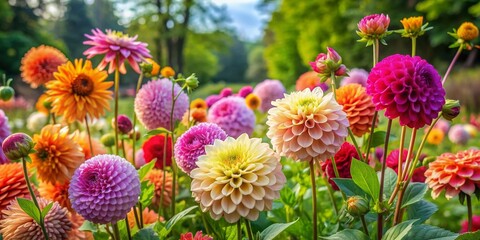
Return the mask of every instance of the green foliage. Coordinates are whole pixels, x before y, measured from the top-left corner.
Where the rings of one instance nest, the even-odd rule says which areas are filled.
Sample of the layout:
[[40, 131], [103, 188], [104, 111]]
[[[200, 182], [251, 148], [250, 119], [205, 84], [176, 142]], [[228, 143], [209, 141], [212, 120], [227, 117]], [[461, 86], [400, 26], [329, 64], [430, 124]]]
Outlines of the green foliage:
[[289, 223], [279, 223], [270, 225], [270, 226], [260, 233], [260, 240], [273, 240], [278, 235], [293, 224], [297, 223], [298, 219], [294, 221]]
[[410, 205], [415, 203], [423, 199], [424, 196], [427, 191], [427, 185], [424, 183], [410, 183], [407, 187], [406, 192], [405, 190], [404, 196], [402, 202], [402, 208], [403, 208]]
[[41, 224], [42, 220], [42, 218], [41, 214], [36, 206], [33, 201], [27, 199], [21, 198], [17, 198], [17, 201], [22, 210], [35, 220], [38, 224]]
[[374, 199], [378, 197], [380, 190], [380, 185], [375, 170], [365, 163], [357, 160], [353, 159], [351, 165], [351, 169], [350, 169], [352, 177], [353, 182]]
[[140, 181], [143, 181], [148, 172], [154, 167], [157, 160], [155, 159], [144, 165], [139, 169], [136, 171], [138, 172]]
[[321, 239], [328, 240], [369, 240], [368, 236], [367, 236], [362, 232], [358, 230], [354, 229], [347, 229], [340, 231], [328, 237], [321, 237]]
[[407, 213], [408, 219], [419, 219], [420, 223], [424, 222], [434, 214], [438, 209], [438, 207], [434, 204], [425, 200], [421, 200], [407, 207]]
[[457, 238], [458, 234], [436, 227], [428, 225], [415, 225], [404, 238], [404, 239], [413, 240], [452, 240]]
[[477, 232], [470, 233], [466, 233], [461, 235], [457, 238], [455, 239], [460, 240], [476, 240], [480, 239], [480, 231], [475, 231]]
[[400, 223], [397, 225], [391, 228], [387, 231], [382, 239], [385, 240], [401, 240], [412, 230], [413, 226], [413, 224], [418, 220], [409, 220]]
[[153, 229], [149, 228], [144, 228], [139, 231], [134, 235], [133, 235], [132, 239], [135, 240], [156, 240], [160, 239], [158, 235]]
[[342, 178], [333, 178], [333, 180], [337, 185], [341, 191], [345, 193], [347, 197], [356, 196], [360, 196], [371, 197], [361, 188], [357, 185], [355, 183], [352, 179]]

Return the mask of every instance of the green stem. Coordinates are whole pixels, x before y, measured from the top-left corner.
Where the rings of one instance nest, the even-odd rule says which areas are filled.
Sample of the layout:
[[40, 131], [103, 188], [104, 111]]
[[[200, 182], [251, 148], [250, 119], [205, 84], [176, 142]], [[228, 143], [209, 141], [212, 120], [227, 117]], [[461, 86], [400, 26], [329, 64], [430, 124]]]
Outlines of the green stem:
[[[370, 138], [369, 136], [367, 147], [365, 151], [366, 151], [366, 155], [365, 159], [368, 161], [374, 132], [375, 126], [377, 119], [378, 115], [378, 111], [375, 111], [372, 121], [370, 133]], [[373, 43], [373, 48], [372, 46], [373, 52], [373, 67], [375, 67], [379, 60], [379, 41], [380, 40], [376, 39], [375, 40]]]
[[[142, 229], [137, 211], [137, 207], [135, 206], [134, 205], [133, 209], [135, 221], [136, 225], [138, 229], [138, 230]], [[142, 212], [139, 213], [142, 214]]]
[[416, 55], [416, 39], [418, 38], [414, 37], [413, 37], [411, 38], [412, 42], [412, 57]]
[[207, 223], [207, 221], [204, 213], [201, 213], [202, 221], [206, 231], [207, 235], [210, 235], [211, 237], [211, 234], [209, 226]]
[[143, 207], [141, 203], [139, 202], [138, 204], [140, 216], [139, 215], [140, 220], [139, 218], [140, 222], [140, 227], [142, 228], [144, 227], [143, 216]]
[[54, 113], [51, 113], [52, 123], [55, 124], [56, 124], [56, 118]]
[[247, 232], [248, 236], [248, 239], [250, 240], [254, 240], [253, 233], [250, 222], [249, 220], [245, 218], [246, 219], [244, 219]]
[[88, 138], [89, 142], [90, 154], [92, 158], [94, 156], [94, 152], [92, 142], [91, 134], [89, 126], [87, 117], [85, 117], [86, 131], [87, 129]]
[[336, 79], [335, 72], [331, 72], [331, 82], [333, 95], [335, 100], [336, 100]]
[[170, 115], [170, 120], [171, 142], [171, 148], [172, 154], [171, 152], [172, 160], [171, 158], [172, 178], [173, 178], [172, 183], [172, 206], [171, 204], [172, 211], [172, 215], [175, 215], [176, 195], [176, 190], [177, 174], [176, 163], [173, 158], [174, 156], [174, 146], [175, 140], [174, 127], [175, 127], [173, 115], [174, 111], [175, 103], [177, 99], [181, 94], [182, 92], [185, 87], [184, 85], [175, 97], [175, 93], [174, 91], [175, 83], [172, 79], [172, 96], [171, 94], [172, 99], [172, 103]]
[[[320, 174], [325, 182], [329, 195], [329, 197], [332, 203], [336, 216], [339, 216], [339, 212], [336, 201], [335, 202], [334, 191], [327, 177], [323, 172], [319, 162], [316, 162], [317, 164], [318, 169], [320, 170]], [[342, 191], [343, 200], [346, 200], [346, 195], [345, 197], [343, 192]], [[291, 222], [289, 221], [287, 219], [287, 222]]]
[[114, 86], [115, 100], [114, 98], [115, 103], [114, 110], [115, 136], [115, 145], [116, 143], [115, 154], [118, 155], [119, 155], [119, 149], [118, 126], [118, 119], [117, 121], [118, 115], [118, 111], [119, 91], [119, 71], [117, 67], [115, 70]]
[[122, 147], [122, 151], [123, 155], [125, 158], [126, 159], [127, 158], [127, 154], [126, 153], [124, 140], [122, 137], [121, 141]]
[[[163, 155], [162, 163], [163, 169], [162, 168], [163, 173], [162, 186], [159, 205], [158, 211], [159, 216], [160, 214], [160, 209], [163, 209], [164, 194], [165, 190], [166, 180], [166, 157], [167, 157], [166, 153], [168, 138], [169, 134], [167, 133], [166, 132], [165, 137], [164, 143], [163, 150], [164, 148]], [[164, 208], [164, 218], [166, 215], [166, 211]], [[158, 159], [157, 160], [158, 162]]]
[[447, 70], [442, 80], [442, 84], [443, 86], [445, 82], [451, 71], [459, 56], [463, 49], [463, 45], [460, 45], [458, 49]]
[[114, 233], [115, 240], [121, 240], [120, 235], [120, 233], [117, 223], [112, 223], [112, 226]]
[[[317, 191], [315, 177], [314, 161], [313, 159], [309, 162], [310, 166], [310, 170], [312, 189], [312, 199], [313, 211], [312, 215], [313, 225], [313, 240], [317, 240], [318, 239], [317, 226], [317, 202], [316, 193]], [[333, 158], [332, 161], [333, 162], [334, 162]]]
[[[32, 188], [31, 185], [28, 175], [28, 174], [25, 157], [22, 157], [22, 163], [24, 176], [26, 183], [27, 187], [32, 198], [32, 200], [39, 212], [40, 213], [42, 212]], [[49, 239], [48, 234], [45, 227], [44, 222], [44, 217], [46, 216], [41, 216], [39, 225], [40, 225], [42, 232], [46, 240], [48, 240]]]
[[241, 224], [241, 220], [238, 220], [237, 223], [237, 238], [238, 240], [242, 240], [242, 233]]
[[360, 218], [362, 225], [364, 231], [367, 236], [369, 235], [368, 229], [364, 215], [361, 215]]
[[[381, 166], [380, 185], [380, 190], [379, 192], [378, 203], [383, 204], [384, 181], [385, 175], [386, 161], [389, 141], [392, 123], [391, 119], [388, 120], [387, 130], [385, 138], [384, 150], [382, 162]], [[377, 233], [378, 239], [381, 239], [383, 234], [383, 221], [384, 223], [382, 208], [382, 212], [378, 213], [377, 222]]]
[[[132, 142], [133, 140], [132, 149], [132, 162], [135, 167], [136, 148], [136, 128], [137, 118], [136, 113], [137, 112], [133, 111], [133, 119], [132, 138], [133, 136]], [[134, 98], [136, 95], [140, 89], [142, 82], [143, 78], [143, 74], [142, 72], [139, 76], [137, 83], [135, 94]]]
[[467, 204], [468, 218], [468, 232], [471, 232], [472, 230], [472, 224], [473, 226], [472, 217], [472, 209], [471, 196], [467, 194], [466, 195]]
[[360, 161], [368, 163], [369, 162], [364, 160], [360, 149], [358, 145], [354, 135], [353, 136], [353, 132], [352, 132], [350, 127], [348, 127], [348, 132], [353, 144], [354, 144], [356, 150], [358, 155], [359, 155], [359, 159]]
[[130, 240], [132, 240], [130, 228], [128, 220], [128, 214], [125, 218], [126, 229], [128, 238]]
[[406, 126], [402, 126], [400, 141], [399, 153], [398, 164], [398, 173], [397, 184], [401, 181], [402, 177], [403, 169], [403, 151], [405, 139], [406, 131]]
[[[412, 133], [409, 146], [407, 153], [406, 160], [406, 164], [404, 172], [402, 175], [405, 179], [403, 180], [406, 180], [407, 179], [409, 175], [410, 169], [412, 169], [414, 170], [416, 165], [413, 165], [412, 163], [412, 159], [411, 157], [413, 153], [413, 149], [414, 147], [417, 130], [415, 127], [413, 130], [412, 128]], [[405, 187], [406, 189], [406, 184]]]

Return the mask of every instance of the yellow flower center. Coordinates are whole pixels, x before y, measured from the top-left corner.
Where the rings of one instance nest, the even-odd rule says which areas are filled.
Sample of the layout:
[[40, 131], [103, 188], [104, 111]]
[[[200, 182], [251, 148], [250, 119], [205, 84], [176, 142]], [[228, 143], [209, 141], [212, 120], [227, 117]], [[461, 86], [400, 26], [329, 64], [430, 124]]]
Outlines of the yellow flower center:
[[72, 89], [74, 94], [82, 96], [86, 96], [90, 95], [93, 91], [94, 89], [94, 84], [92, 80], [89, 76], [83, 74], [79, 74], [73, 82], [72, 85]]

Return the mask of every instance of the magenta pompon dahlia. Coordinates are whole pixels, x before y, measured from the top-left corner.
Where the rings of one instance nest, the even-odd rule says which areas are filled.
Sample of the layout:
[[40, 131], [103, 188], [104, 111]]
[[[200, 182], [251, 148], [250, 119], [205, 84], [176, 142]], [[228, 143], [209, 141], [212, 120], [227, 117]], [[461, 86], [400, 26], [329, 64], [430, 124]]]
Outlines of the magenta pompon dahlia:
[[243, 133], [252, 134], [255, 126], [255, 115], [253, 111], [247, 107], [243, 98], [239, 97], [232, 96], [230, 97], [223, 98], [211, 106], [209, 110], [207, 118], [209, 122], [215, 123], [223, 129], [227, 134], [227, 135], [235, 138], [240, 136]]
[[286, 90], [283, 84], [278, 80], [273, 80], [267, 79], [257, 84], [253, 92], [256, 95], [261, 99], [261, 103], [260, 110], [263, 112], [267, 112], [272, 106], [271, 102], [276, 100], [282, 98], [286, 92]]
[[217, 125], [213, 123], [201, 123], [197, 125], [192, 127], [179, 137], [175, 145], [174, 149], [175, 159], [178, 165], [185, 173], [190, 174], [191, 170], [197, 167], [196, 162], [198, 159], [198, 157], [205, 154], [205, 146], [213, 144], [216, 139], [223, 140], [227, 139], [227, 134]]
[[[170, 117], [172, 106], [172, 82], [167, 79], [162, 79], [160, 80], [153, 80], [148, 82], [142, 86], [137, 95], [134, 102], [134, 109], [140, 122], [149, 130], [161, 127], [170, 130]], [[183, 92], [176, 98], [173, 114], [173, 121], [180, 121], [187, 110], [189, 106], [189, 100], [188, 95]], [[175, 83], [174, 90], [174, 95], [177, 96], [182, 89], [179, 85]]]
[[105, 154], [95, 156], [83, 163], [75, 172], [71, 180], [69, 188], [69, 197], [73, 209], [86, 219], [94, 223], [106, 224], [107, 223], [114, 223], [124, 218], [133, 206], [137, 203], [140, 192], [140, 182], [138, 174], [136, 170], [130, 162], [118, 156]]
[[[3, 110], [0, 109], [0, 142], [3, 142], [11, 133], [10, 128], [8, 123], [8, 119]], [[9, 162], [2, 149], [0, 147], [0, 164], [3, 164]]]
[[127, 60], [134, 71], [141, 73], [138, 63], [143, 61], [147, 58], [152, 58], [147, 48], [148, 44], [135, 40], [137, 40], [138, 36], [131, 37], [128, 35], [118, 31], [114, 31], [107, 29], [105, 34], [99, 29], [92, 29], [92, 35], [84, 34], [89, 39], [82, 44], [89, 45], [92, 46], [83, 53], [89, 59], [97, 55], [105, 55], [98, 67], [101, 71], [109, 64], [108, 72], [111, 73], [116, 69], [118, 69], [120, 73], [125, 74], [126, 70], [124, 62]]
[[426, 125], [430, 125], [433, 119], [437, 118], [445, 102], [445, 91], [442, 85], [440, 76], [433, 66], [423, 59], [417, 56], [413, 57], [406, 55], [395, 54], [384, 59], [377, 64], [371, 71], [367, 81], [367, 93], [372, 96], [372, 100], [377, 110], [385, 110], [385, 116], [392, 120], [399, 117], [400, 125], [412, 128], [421, 128]]

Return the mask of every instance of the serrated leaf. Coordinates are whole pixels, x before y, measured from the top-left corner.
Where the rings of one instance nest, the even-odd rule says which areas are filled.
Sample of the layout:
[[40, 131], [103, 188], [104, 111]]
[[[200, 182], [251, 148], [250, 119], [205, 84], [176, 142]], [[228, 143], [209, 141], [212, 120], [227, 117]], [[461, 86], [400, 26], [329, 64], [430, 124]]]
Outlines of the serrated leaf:
[[470, 233], [466, 233], [461, 235], [456, 238], [456, 240], [476, 240], [480, 239], [480, 231], [475, 231], [477, 232]]
[[150, 171], [154, 167], [157, 160], [158, 159], [154, 159], [148, 163], [144, 165], [139, 169], [137, 170], [139, 177], [140, 181], [143, 181], [145, 177]]
[[168, 130], [164, 128], [156, 128], [158, 129], [151, 130], [146, 133], [147, 136], [152, 136], [162, 134], [171, 134], [171, 131]]
[[159, 240], [160, 238], [156, 232], [153, 229], [149, 228], [143, 228], [135, 234], [132, 238], [134, 240]]
[[405, 239], [412, 240], [454, 240], [459, 234], [451, 232], [447, 230], [438, 227], [427, 225], [415, 225], [405, 238]]
[[87, 220], [86, 219], [80, 227], [79, 230], [84, 231], [97, 232], [97, 228], [94, 223], [91, 222]]
[[143, 181], [142, 183], [141, 181], [141, 189], [140, 200], [139, 200], [143, 206], [148, 206], [151, 204], [153, 197], [155, 193], [155, 185], [147, 181]]
[[438, 209], [438, 207], [434, 204], [425, 200], [421, 200], [421, 201], [415, 203], [407, 207], [407, 215], [408, 219], [418, 219], [420, 224], [421, 223], [422, 223], [432, 216]]
[[[394, 190], [396, 183], [398, 177], [394, 170], [388, 167], [385, 169], [384, 184], [384, 193], [387, 197], [388, 198], [390, 197]], [[378, 176], [380, 179], [380, 174]]]
[[320, 237], [320, 239], [331, 240], [369, 240], [368, 236], [366, 235], [361, 231], [354, 229], [346, 229], [327, 237]]
[[367, 193], [363, 191], [360, 187], [355, 184], [352, 179], [342, 178], [333, 178], [332, 180], [334, 181], [341, 191], [345, 193], [347, 197], [353, 196], [357, 196], [367, 197], [368, 195]]
[[410, 183], [405, 191], [404, 196], [402, 202], [402, 208], [403, 208], [419, 201], [423, 199], [424, 196], [427, 191], [427, 185], [424, 183], [413, 182], [415, 183]]
[[21, 198], [17, 198], [17, 201], [19, 205], [25, 213], [26, 213], [31, 217], [39, 224], [41, 223], [41, 214], [37, 207], [36, 206], [33, 201], [27, 199]]
[[418, 220], [410, 220], [401, 223], [391, 228], [387, 231], [382, 239], [383, 240], [402, 240], [413, 228], [413, 224]]
[[373, 198], [375, 199], [379, 195], [380, 187], [378, 179], [375, 170], [367, 164], [363, 162], [356, 160], [352, 160], [351, 167], [350, 171], [351, 171], [352, 180], [353, 180], [355, 184], [359, 186], [359, 187]]
[[51, 202], [42, 210], [41, 215], [41, 217], [43, 220], [48, 213], [52, 207], [54, 203], [55, 202]]
[[297, 218], [295, 221], [288, 223], [279, 223], [273, 224], [268, 227], [260, 233], [260, 240], [272, 240], [278, 235], [288, 228], [289, 227], [294, 224], [299, 220]]

